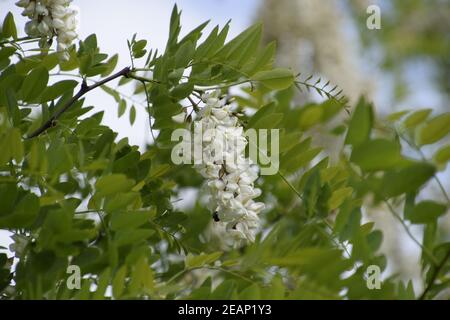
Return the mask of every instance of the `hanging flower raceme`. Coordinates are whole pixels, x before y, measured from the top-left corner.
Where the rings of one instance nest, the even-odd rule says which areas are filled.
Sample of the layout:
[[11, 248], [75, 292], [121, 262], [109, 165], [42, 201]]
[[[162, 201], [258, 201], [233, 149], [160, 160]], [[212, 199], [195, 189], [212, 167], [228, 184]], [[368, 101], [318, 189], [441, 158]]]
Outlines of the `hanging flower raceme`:
[[239, 123], [238, 118], [232, 113], [230, 105], [226, 105], [226, 99], [219, 99], [219, 92], [203, 95], [205, 106], [199, 114], [200, 118], [194, 122], [194, 142], [197, 146], [201, 145], [201, 152], [193, 152], [197, 170], [207, 179], [207, 184], [210, 194], [210, 206], [215, 222], [226, 223], [226, 230], [239, 240], [245, 240], [254, 241], [259, 225], [259, 219], [258, 215], [264, 207], [263, 203], [254, 201], [255, 198], [261, 195], [261, 190], [254, 187], [254, 183], [258, 176], [257, 168], [250, 159], [245, 157], [245, 149], [248, 142], [244, 134], [243, 128]]
[[57, 50], [61, 53], [61, 57], [64, 61], [69, 59], [69, 53], [66, 51], [77, 37], [76, 28], [77, 30], [77, 12], [70, 4], [72, 0], [21, 0], [16, 3], [17, 6], [24, 8], [22, 15], [27, 17], [31, 20], [25, 24], [25, 32], [32, 37], [43, 37], [42, 46], [47, 44], [47, 38], [52, 38], [56, 36], [57, 40]]

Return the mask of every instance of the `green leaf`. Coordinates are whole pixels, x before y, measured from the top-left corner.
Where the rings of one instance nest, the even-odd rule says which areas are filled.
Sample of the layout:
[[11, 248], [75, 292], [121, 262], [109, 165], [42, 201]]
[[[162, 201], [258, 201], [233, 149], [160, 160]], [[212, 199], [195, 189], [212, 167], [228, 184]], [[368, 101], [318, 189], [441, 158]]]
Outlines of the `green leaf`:
[[259, 286], [255, 283], [247, 287], [239, 293], [239, 299], [246, 300], [260, 300], [261, 298], [261, 291], [259, 287]]
[[409, 280], [406, 287], [405, 286], [402, 281], [399, 282], [398, 287], [398, 296], [399, 300], [415, 300], [416, 298], [413, 285], [412, 280]]
[[186, 35], [180, 40], [179, 44], [181, 45], [185, 43], [186, 42], [190, 41], [196, 44], [198, 40], [202, 35], [202, 32], [207, 25], [209, 24], [210, 20], [207, 20], [198, 26], [193, 29]]
[[172, 11], [170, 20], [169, 29], [169, 35], [166, 47], [168, 47], [166, 48], [171, 50], [172, 46], [176, 45], [181, 28], [180, 23], [180, 12], [179, 12], [176, 4], [175, 4]]
[[93, 296], [93, 300], [97, 300], [104, 299], [105, 293], [108, 285], [109, 285], [111, 277], [111, 272], [109, 268], [107, 268], [100, 276], [99, 281], [98, 281], [96, 290]]
[[447, 135], [450, 131], [450, 113], [445, 113], [431, 119], [431, 120], [427, 121], [423, 127], [421, 127], [416, 138], [418, 145], [422, 145], [431, 144], [436, 142]]
[[14, 210], [15, 203], [17, 199], [19, 192], [19, 190], [15, 183], [3, 183], [1, 184], [0, 185], [0, 216], [9, 214], [10, 213]]
[[340, 209], [338, 214], [336, 220], [334, 227], [334, 231], [339, 234], [339, 239], [342, 241], [348, 240], [354, 236], [358, 232], [361, 220], [362, 213], [360, 209], [356, 208], [352, 209], [348, 204], [349, 204], [348, 200]]
[[198, 46], [195, 53], [195, 58], [203, 58], [216, 40], [217, 39], [219, 27], [215, 26], [213, 29], [203, 42], [199, 45]]
[[205, 53], [206, 57], [211, 57], [217, 53], [217, 52], [224, 44], [228, 34], [230, 26], [228, 21], [211, 44], [207, 49]]
[[11, 159], [15, 159], [18, 163], [23, 159], [24, 151], [21, 134], [20, 130], [17, 128], [13, 128], [8, 130], [6, 134], [0, 139], [0, 150], [3, 150], [0, 154], [0, 165], [2, 165]]
[[186, 82], [178, 85], [173, 88], [170, 94], [172, 96], [179, 100], [181, 100], [189, 96], [192, 92], [194, 88], [194, 84], [190, 82]]
[[128, 287], [129, 291], [132, 296], [138, 296], [143, 293], [145, 293], [153, 289], [154, 285], [154, 277], [152, 269], [150, 267], [146, 257], [142, 255], [135, 264], [132, 270], [131, 275], [131, 280]]
[[348, 268], [348, 261], [342, 261], [342, 254], [340, 250], [321, 247], [307, 247], [296, 251], [293, 253], [279, 257], [269, 257], [268, 262], [282, 267], [286, 267], [295, 270], [300, 270], [303, 276], [306, 274], [324, 283], [328, 283], [337, 277]]
[[209, 298], [211, 299], [222, 300], [227, 300], [231, 298], [235, 292], [236, 286], [236, 284], [234, 280], [225, 280], [216, 287]]
[[49, 76], [47, 69], [43, 67], [39, 67], [32, 70], [28, 76], [25, 79], [22, 85], [22, 91], [23, 99], [27, 101], [31, 101], [38, 97], [46, 87], [48, 82]]
[[385, 170], [393, 167], [402, 161], [402, 157], [400, 153], [402, 147], [396, 142], [383, 139], [367, 140], [354, 148], [351, 155], [350, 160], [360, 166], [362, 170], [368, 171]]
[[361, 97], [357, 105], [349, 124], [347, 135], [345, 141], [346, 144], [349, 144], [355, 147], [361, 144], [365, 141], [369, 139], [373, 123], [373, 112], [371, 104], [367, 103], [363, 97]]
[[119, 93], [115, 90], [105, 85], [102, 85], [101, 88], [108, 94], [113, 97], [116, 102], [120, 102], [121, 98]]
[[195, 45], [192, 41], [188, 41], [183, 43], [177, 51], [177, 52], [175, 56], [175, 69], [178, 68], [186, 67], [193, 57], [195, 52]]
[[285, 297], [285, 291], [286, 291], [284, 283], [282, 278], [280, 275], [276, 275], [272, 280], [270, 290], [267, 290], [267, 297], [263, 297], [265, 298], [273, 300], [283, 300]]
[[147, 45], [147, 40], [141, 40], [134, 42], [132, 48], [131, 48], [133, 52], [133, 57], [137, 59], [141, 58], [146, 54], [147, 50], [145, 50], [145, 46]]
[[36, 218], [39, 211], [39, 199], [35, 194], [29, 193], [23, 197], [15, 207], [13, 213], [6, 215], [0, 216], [0, 228], [3, 229], [12, 228], [10, 229], [27, 228], [32, 224]]
[[139, 198], [139, 194], [135, 192], [128, 192], [126, 193], [121, 193], [117, 194], [117, 196], [113, 198], [108, 201], [105, 207], [105, 211], [110, 212], [112, 212], [119, 209], [124, 209], [126, 208], [133, 203]]
[[11, 12], [8, 12], [3, 22], [1, 31], [2, 35], [6, 38], [12, 37], [13, 39], [17, 39], [17, 32], [15, 23], [13, 15]]
[[8, 112], [14, 125], [17, 126], [19, 125], [21, 119], [20, 111], [17, 100], [14, 90], [12, 88], [8, 88], [6, 89], [6, 93]]
[[139, 40], [132, 45], [132, 49], [134, 53], [137, 53], [141, 51], [146, 47], [147, 43], [147, 41], [145, 40]]
[[428, 200], [417, 203], [409, 214], [405, 218], [416, 224], [422, 224], [431, 223], [435, 221], [439, 217], [446, 213], [447, 208], [446, 205], [435, 202], [433, 201]]
[[317, 105], [316, 105], [305, 108], [301, 114], [299, 122], [300, 129], [306, 130], [307, 129], [315, 125], [321, 121], [323, 113], [323, 108]]
[[123, 229], [135, 229], [148, 222], [155, 216], [156, 212], [155, 210], [149, 210], [145, 211], [134, 211], [120, 212], [116, 213], [112, 216], [111, 223], [111, 230], [116, 231]]
[[253, 128], [258, 121], [264, 117], [273, 113], [276, 109], [276, 104], [273, 102], [267, 104], [262, 107], [252, 116], [248, 122], [247, 127], [248, 128]]
[[276, 50], [276, 42], [272, 41], [257, 55], [254, 62], [248, 64], [243, 68], [243, 72], [251, 76], [252, 75], [259, 71], [269, 69], [272, 67], [273, 62]]
[[232, 62], [233, 61], [237, 62], [245, 49], [249, 41], [257, 34], [261, 32], [261, 24], [259, 23], [249, 27], [233, 39], [220, 49], [214, 57], [217, 61], [223, 59], [223, 60]]
[[15, 53], [17, 49], [14, 47], [4, 47], [0, 49], [0, 61], [4, 60], [8, 58]]
[[408, 110], [402, 110], [400, 111], [399, 111], [392, 113], [389, 114], [386, 119], [389, 121], [393, 122], [398, 120], [400, 119], [410, 111]]
[[373, 231], [367, 235], [367, 240], [369, 247], [372, 252], [376, 252], [380, 247], [382, 243], [383, 239], [383, 233], [379, 230], [375, 230]]
[[[294, 152], [298, 148], [302, 148], [303, 142], [297, 146], [290, 150], [283, 158], [281, 162], [282, 167], [288, 172], [292, 172], [296, 170], [309, 164], [323, 149], [319, 147], [315, 147], [304, 151], [292, 157], [289, 157], [289, 154], [295, 154]], [[284, 158], [287, 158], [287, 160], [283, 161]]]
[[314, 170], [314, 171], [308, 178], [306, 182], [303, 194], [303, 197], [307, 215], [310, 217], [315, 213], [316, 203], [319, 197], [319, 193], [321, 188], [320, 174], [319, 174], [318, 170]]
[[185, 265], [186, 269], [196, 268], [213, 263], [221, 257], [223, 253], [221, 252], [213, 252], [215, 253], [208, 254], [202, 253], [199, 255], [194, 255], [190, 253], [186, 256]]
[[132, 106], [129, 111], [129, 120], [131, 125], [133, 125], [135, 121], [136, 117], [136, 110], [134, 106]]
[[[118, 60], [118, 56], [119, 55], [115, 54], [106, 62], [107, 67], [105, 71], [100, 75], [103, 77], [105, 77], [109, 75], [113, 72], [117, 65]], [[125, 77], [124, 79], [126, 79]]]
[[238, 61], [236, 66], [239, 68], [244, 65], [252, 58], [256, 55], [259, 46], [261, 41], [262, 31], [261, 27], [255, 30], [245, 42], [243, 46], [235, 54], [228, 57], [231, 61]]
[[123, 100], [120, 100], [118, 107], [118, 116], [119, 118], [125, 113], [127, 105], [126, 100], [122, 99]]
[[294, 76], [291, 70], [287, 69], [280, 68], [276, 68], [271, 70], [258, 72], [250, 78], [251, 80], [258, 81], [268, 88], [275, 90], [281, 90], [285, 89], [289, 87], [293, 84], [294, 80]]
[[150, 229], [144, 229], [140, 228], [138, 229], [134, 229], [131, 233], [129, 229], [121, 230], [117, 231], [114, 238], [114, 243], [119, 247], [137, 243], [143, 241], [147, 239], [155, 233], [155, 231]]
[[125, 283], [127, 272], [127, 267], [124, 265], [117, 271], [113, 279], [112, 284], [113, 295], [115, 299], [117, 299], [121, 297], [124, 291], [125, 287]]
[[97, 191], [96, 194], [99, 198], [100, 197], [116, 194], [119, 192], [127, 191], [131, 189], [134, 184], [134, 180], [128, 179], [125, 175], [121, 174], [112, 174], [106, 176], [100, 177], [97, 181], [95, 185]]
[[169, 79], [174, 81], [175, 82], [179, 81], [183, 75], [185, 70], [184, 68], [179, 68], [172, 71], [168, 74], [168, 77]]
[[302, 135], [302, 133], [298, 131], [296, 132], [292, 132], [287, 134], [283, 133], [281, 134], [280, 139], [280, 146], [279, 150], [280, 154], [282, 154], [290, 150], [296, 145], [299, 143]]
[[432, 164], [417, 162], [419, 163], [413, 163], [400, 168], [387, 171], [383, 177], [380, 189], [380, 193], [388, 197], [400, 196], [401, 194], [416, 191], [433, 176], [436, 170]]
[[73, 89], [77, 86], [78, 82], [74, 80], [63, 80], [61, 81], [56, 83], [51, 86], [46, 88], [43, 92], [40, 98], [41, 103], [56, 99], [56, 98]]
[[166, 173], [171, 169], [171, 166], [168, 164], [159, 164], [155, 166], [152, 166], [149, 176], [149, 177], [154, 179], [155, 178], [162, 176]]
[[414, 127], [418, 125], [427, 119], [432, 110], [433, 109], [424, 109], [416, 111], [407, 117], [403, 122], [404, 127], [409, 129]]
[[272, 113], [272, 114], [264, 116], [265, 117], [260, 118], [257, 122], [253, 124], [253, 128], [256, 129], [270, 129], [275, 128], [280, 124], [282, 120], [284, 115], [281, 113]]
[[446, 145], [437, 150], [433, 156], [433, 159], [435, 163], [443, 169], [445, 169], [446, 165], [447, 162], [450, 161], [450, 145]]
[[333, 210], [337, 208], [348, 198], [352, 195], [353, 191], [354, 190], [350, 187], [344, 187], [334, 191], [331, 196], [331, 197], [328, 202], [329, 208], [331, 210]]

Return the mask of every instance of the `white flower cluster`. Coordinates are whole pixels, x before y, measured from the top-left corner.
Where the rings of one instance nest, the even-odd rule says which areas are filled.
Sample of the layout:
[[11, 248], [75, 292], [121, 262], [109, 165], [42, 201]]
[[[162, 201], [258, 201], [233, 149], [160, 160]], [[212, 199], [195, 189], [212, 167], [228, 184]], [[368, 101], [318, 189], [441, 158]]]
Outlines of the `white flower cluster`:
[[245, 157], [245, 149], [248, 141], [244, 135], [243, 128], [239, 123], [237, 117], [230, 111], [231, 106], [226, 104], [226, 99], [219, 100], [219, 92], [215, 91], [202, 97], [205, 104], [200, 113], [200, 119], [194, 122], [196, 132], [200, 131], [202, 135], [194, 134], [194, 143], [201, 146], [201, 155], [194, 153], [195, 166], [202, 175], [208, 179], [207, 183], [210, 194], [210, 207], [215, 221], [225, 223], [227, 231], [233, 235], [237, 240], [245, 240], [254, 241], [259, 225], [259, 219], [258, 215], [264, 207], [263, 203], [252, 200], [261, 195], [261, 190], [254, 187], [254, 183], [258, 176], [255, 166], [251, 160]]
[[16, 3], [17, 6], [24, 8], [22, 15], [30, 18], [30, 21], [25, 24], [25, 32], [32, 37], [42, 37], [44, 38], [57, 36], [57, 50], [60, 52], [63, 59], [67, 60], [69, 57], [67, 50], [77, 36], [77, 11], [70, 4], [72, 0], [21, 0]]

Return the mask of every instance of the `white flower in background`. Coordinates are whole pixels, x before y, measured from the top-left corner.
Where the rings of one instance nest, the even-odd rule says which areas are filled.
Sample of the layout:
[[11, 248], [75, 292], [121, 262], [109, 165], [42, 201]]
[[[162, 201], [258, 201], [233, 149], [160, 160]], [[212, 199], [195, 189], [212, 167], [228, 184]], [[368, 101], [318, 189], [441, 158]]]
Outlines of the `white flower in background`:
[[31, 20], [25, 24], [25, 31], [29, 36], [34, 37], [53, 38], [55, 35], [57, 39], [57, 50], [61, 53], [61, 57], [64, 61], [69, 59], [69, 53], [66, 51], [77, 37], [76, 29], [78, 24], [77, 17], [78, 12], [70, 4], [72, 0], [21, 0], [16, 3], [17, 6], [24, 8], [22, 15], [27, 17]]
[[207, 179], [207, 183], [210, 194], [210, 206], [215, 222], [226, 223], [226, 230], [238, 240], [245, 240], [254, 241], [259, 225], [259, 219], [258, 215], [264, 207], [263, 203], [252, 200], [261, 195], [261, 190], [254, 187], [254, 183], [258, 176], [256, 165], [249, 159], [245, 157], [245, 149], [248, 141], [244, 135], [243, 127], [239, 124], [238, 119], [230, 110], [230, 105], [226, 105], [225, 99], [219, 100], [219, 91], [208, 94], [205, 94], [202, 98], [206, 105], [199, 114], [200, 118], [194, 122], [194, 129], [202, 135], [195, 134], [194, 143], [201, 146], [202, 154], [194, 154], [195, 166], [200, 173]]

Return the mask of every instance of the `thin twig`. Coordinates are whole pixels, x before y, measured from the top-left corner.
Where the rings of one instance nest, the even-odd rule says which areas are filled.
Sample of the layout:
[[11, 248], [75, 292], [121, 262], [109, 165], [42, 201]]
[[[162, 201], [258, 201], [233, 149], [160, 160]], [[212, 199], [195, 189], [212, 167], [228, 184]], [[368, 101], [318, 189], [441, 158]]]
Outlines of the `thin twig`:
[[131, 71], [130, 67], [126, 67], [114, 74], [92, 85], [87, 85], [86, 80], [83, 81], [80, 89], [62, 108], [58, 110], [40, 127], [29, 135], [27, 138], [28, 139], [35, 137], [39, 135], [55, 125], [56, 120], [76, 102], [83, 96], [88, 92], [117, 78], [124, 76], [128, 76]]
[[[103, 87], [105, 87], [115, 92], [124, 99], [129, 100], [130, 103], [142, 106], [142, 107], [146, 107], [146, 104], [123, 92], [116, 87], [109, 86], [104, 84]], [[52, 76], [67, 76], [71, 77], [84, 79], [83, 76], [76, 74], [60, 72], [56, 72], [58, 73], [53, 73], [49, 75]], [[89, 82], [92, 83], [96, 83], [99, 82], [93, 79], [85, 79]]]
[[291, 189], [302, 201], [304, 200], [302, 195], [288, 180], [279, 170], [277, 173]]
[[405, 222], [401, 217], [394, 209], [391, 205], [387, 200], [383, 198], [383, 201], [387, 206], [389, 210], [392, 214], [401, 224], [408, 235], [422, 250], [428, 257], [431, 260], [433, 264], [437, 266], [438, 262], [436, 258], [434, 257], [433, 253], [428, 250], [424, 245], [417, 240], [409, 229]]
[[450, 257], [450, 250], [448, 250], [442, 261], [436, 267], [425, 289], [419, 298], [419, 300], [424, 300], [426, 296], [426, 294], [430, 291], [433, 286], [435, 281], [439, 274], [441, 270], [444, 266], [446, 262]]
[[194, 111], [198, 112], [199, 110], [198, 103], [194, 103], [196, 102], [189, 96], [187, 97], [188, 99], [191, 103]]
[[28, 37], [19, 38], [12, 40], [4, 40], [0, 41], [0, 45], [7, 44], [14, 44], [18, 42], [32, 40], [40, 40], [40, 38], [34, 38], [27, 36]]

